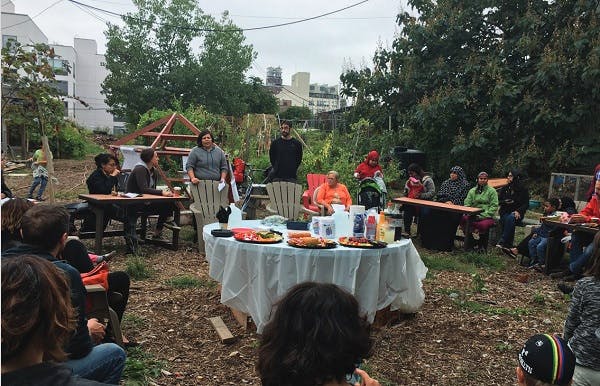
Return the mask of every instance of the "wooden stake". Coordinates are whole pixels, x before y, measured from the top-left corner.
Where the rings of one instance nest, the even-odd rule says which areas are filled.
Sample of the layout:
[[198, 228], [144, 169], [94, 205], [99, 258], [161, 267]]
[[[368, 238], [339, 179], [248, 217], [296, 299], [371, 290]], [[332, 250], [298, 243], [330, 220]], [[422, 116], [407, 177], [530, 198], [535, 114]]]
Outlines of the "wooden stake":
[[228, 344], [234, 342], [235, 338], [227, 327], [223, 321], [221, 317], [213, 317], [208, 319], [219, 336], [222, 343]]

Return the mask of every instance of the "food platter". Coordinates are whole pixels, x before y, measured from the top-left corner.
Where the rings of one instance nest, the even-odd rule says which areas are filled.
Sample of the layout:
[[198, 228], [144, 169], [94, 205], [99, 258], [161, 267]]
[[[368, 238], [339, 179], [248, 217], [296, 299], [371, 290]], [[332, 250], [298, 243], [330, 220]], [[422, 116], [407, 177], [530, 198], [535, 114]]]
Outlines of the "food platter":
[[288, 245], [296, 248], [313, 249], [329, 249], [336, 248], [338, 244], [334, 241], [318, 237], [301, 237], [299, 238], [292, 238], [288, 240]]
[[372, 249], [385, 248], [387, 245], [387, 243], [380, 241], [371, 241], [363, 237], [340, 237], [338, 241], [340, 245], [347, 247], [355, 248]]
[[255, 231], [255, 229], [249, 228], [231, 228], [233, 229], [229, 229], [235, 234], [240, 233], [244, 233], [251, 232]]
[[253, 231], [234, 233], [234, 238], [238, 241], [242, 242], [260, 244], [273, 244], [281, 242], [283, 239], [281, 235], [268, 231]]

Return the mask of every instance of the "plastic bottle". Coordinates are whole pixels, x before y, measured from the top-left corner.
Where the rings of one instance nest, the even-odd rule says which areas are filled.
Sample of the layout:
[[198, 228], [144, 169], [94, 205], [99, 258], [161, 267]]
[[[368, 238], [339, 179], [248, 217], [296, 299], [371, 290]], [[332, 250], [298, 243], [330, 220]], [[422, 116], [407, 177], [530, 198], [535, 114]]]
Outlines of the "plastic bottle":
[[365, 235], [365, 222], [364, 213], [358, 213], [354, 215], [353, 222], [353, 236], [356, 237], [364, 237]]
[[384, 211], [385, 214], [392, 214], [394, 209], [393, 204], [392, 202], [388, 202], [385, 210]]
[[371, 214], [369, 214], [367, 218], [366, 225], [365, 237], [370, 240], [375, 240], [377, 227], [375, 215]]
[[242, 226], [242, 213], [241, 211], [235, 204], [231, 203], [230, 206], [231, 210], [231, 214], [230, 214], [228, 223], [229, 225], [229, 229]]
[[385, 218], [385, 214], [382, 210], [379, 214], [379, 217], [377, 225], [376, 238], [379, 241], [384, 241], [385, 235], [385, 230], [387, 226], [387, 224]]

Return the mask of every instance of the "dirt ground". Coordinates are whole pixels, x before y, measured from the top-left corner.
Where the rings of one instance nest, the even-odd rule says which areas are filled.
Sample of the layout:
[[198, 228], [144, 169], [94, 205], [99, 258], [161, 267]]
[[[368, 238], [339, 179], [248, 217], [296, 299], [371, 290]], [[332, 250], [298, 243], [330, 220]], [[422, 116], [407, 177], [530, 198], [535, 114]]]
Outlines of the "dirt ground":
[[[404, 315], [394, 322], [373, 330], [374, 354], [367, 362], [366, 370], [384, 385], [514, 385], [518, 351], [526, 339], [535, 333], [561, 333], [569, 301], [556, 287], [556, 283], [543, 274], [526, 269], [495, 251], [490, 251], [488, 257], [505, 265], [500, 269], [481, 267], [472, 271], [449, 268], [431, 269], [423, 285], [426, 296], [424, 306], [415, 315]], [[243, 331], [225, 306], [221, 305], [218, 285], [208, 275], [208, 264], [191, 241], [193, 232], [190, 226], [183, 229], [183, 244], [178, 252], [144, 246], [143, 260], [152, 273], [150, 278], [132, 281], [132, 288], [124, 326], [125, 334], [141, 343], [141, 352], [153, 362], [145, 361], [143, 366], [156, 366], [156, 360], [163, 368], [147, 378], [146, 383], [156, 385], [260, 385], [255, 369], [259, 337], [254, 330]], [[83, 161], [57, 160], [55, 168], [59, 177], [56, 194], [60, 201], [72, 201], [77, 194], [85, 191], [85, 178], [94, 169], [91, 158]], [[222, 344], [207, 318], [221, 316], [238, 340], [228, 345]], [[118, 250], [111, 269], [125, 269], [128, 261], [120, 238], [106, 239], [107, 247]], [[8, 184], [20, 197], [25, 196], [31, 179], [29, 169], [22, 169], [26, 176], [5, 178]], [[425, 263], [463, 258], [460, 252], [435, 254], [421, 247], [414, 241]], [[190, 288], [177, 288], [172, 280], [183, 276], [197, 279]], [[133, 383], [131, 378], [124, 383]]]

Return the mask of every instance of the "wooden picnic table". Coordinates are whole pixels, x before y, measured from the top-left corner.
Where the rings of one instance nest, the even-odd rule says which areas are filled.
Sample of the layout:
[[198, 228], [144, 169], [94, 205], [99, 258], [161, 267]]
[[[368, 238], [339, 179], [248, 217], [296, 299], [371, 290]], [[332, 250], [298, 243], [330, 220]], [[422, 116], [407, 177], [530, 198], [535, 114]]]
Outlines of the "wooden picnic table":
[[472, 231], [471, 223], [476, 216], [484, 210], [479, 208], [457, 205], [433, 201], [409, 198], [407, 197], [399, 197], [392, 200], [393, 202], [403, 204], [429, 208], [456, 213], [465, 214], [468, 216], [465, 226], [465, 232], [464, 247], [466, 251], [471, 247], [470, 243]]
[[584, 232], [588, 233], [595, 234], [599, 231], [599, 227], [587, 226], [583, 224], [574, 224], [564, 223], [559, 221], [555, 218], [542, 217], [540, 220], [544, 223], [549, 225], [555, 227], [568, 230], [570, 232]]
[[[94, 253], [98, 254], [102, 254], [102, 241], [105, 236], [109, 237], [121, 235], [124, 235], [124, 231], [104, 231], [104, 212], [106, 207], [113, 204], [127, 208], [127, 206], [158, 202], [169, 202], [176, 203], [189, 199], [184, 196], [174, 197], [170, 197], [146, 194], [131, 198], [118, 196], [99, 194], [80, 194], [79, 198], [86, 201], [95, 215], [95, 232], [92, 233], [95, 239]], [[174, 250], [178, 250], [179, 230], [173, 230], [172, 244], [168, 244], [159, 240], [146, 240], [144, 241], [169, 247]], [[177, 205], [173, 205], [174, 209], [174, 222], [180, 226], [180, 207]], [[141, 237], [145, 240], [146, 226], [146, 222], [143, 217]], [[81, 234], [80, 238], [87, 238], [88, 234]]]
[[492, 179], [488, 179], [488, 185], [493, 188], [496, 189], [498, 189], [508, 185], [508, 179], [506, 178], [494, 178]]

